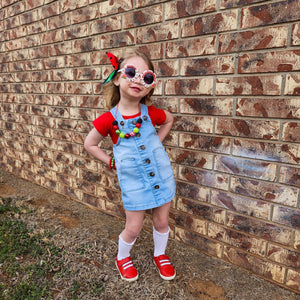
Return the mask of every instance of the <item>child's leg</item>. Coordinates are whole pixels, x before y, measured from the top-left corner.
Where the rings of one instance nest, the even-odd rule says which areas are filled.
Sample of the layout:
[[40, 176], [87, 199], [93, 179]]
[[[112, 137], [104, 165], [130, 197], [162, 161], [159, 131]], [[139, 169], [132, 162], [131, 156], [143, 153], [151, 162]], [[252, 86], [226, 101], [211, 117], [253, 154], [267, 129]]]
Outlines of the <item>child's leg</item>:
[[119, 237], [118, 254], [118, 260], [120, 260], [130, 256], [130, 251], [143, 226], [144, 215], [145, 211], [129, 211], [125, 210], [126, 215], [126, 219], [125, 228], [122, 232]]
[[152, 215], [153, 221], [153, 229], [154, 251], [154, 256], [158, 256], [166, 253], [165, 252], [169, 236], [169, 225], [168, 227], [169, 211], [171, 206], [171, 202], [168, 203], [160, 207], [154, 208], [153, 211]]
[[169, 258], [165, 253], [166, 248], [168, 240], [170, 230], [168, 224], [169, 211], [171, 206], [170, 202], [166, 204], [153, 210], [153, 224], [154, 224], [153, 228], [154, 250], [154, 261], [156, 265], [160, 275], [164, 280], [171, 280], [175, 278], [176, 272]]

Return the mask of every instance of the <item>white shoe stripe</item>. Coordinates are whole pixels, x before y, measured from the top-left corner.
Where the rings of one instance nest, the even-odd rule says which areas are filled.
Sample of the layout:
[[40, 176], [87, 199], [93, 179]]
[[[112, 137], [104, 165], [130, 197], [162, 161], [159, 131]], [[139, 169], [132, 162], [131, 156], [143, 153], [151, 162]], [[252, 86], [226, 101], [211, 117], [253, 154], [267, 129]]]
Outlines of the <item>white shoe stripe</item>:
[[125, 270], [130, 267], [133, 267], [133, 264], [129, 264], [131, 265], [128, 265], [124, 267], [123, 266], [123, 270]]
[[170, 265], [171, 265], [171, 262], [168, 262], [160, 264], [161, 266]]
[[160, 260], [159, 263], [170, 262], [170, 260], [166, 259], [162, 259], [164, 260]]
[[128, 265], [128, 264], [132, 264], [132, 261], [131, 260], [127, 262], [122, 265], [122, 267]]

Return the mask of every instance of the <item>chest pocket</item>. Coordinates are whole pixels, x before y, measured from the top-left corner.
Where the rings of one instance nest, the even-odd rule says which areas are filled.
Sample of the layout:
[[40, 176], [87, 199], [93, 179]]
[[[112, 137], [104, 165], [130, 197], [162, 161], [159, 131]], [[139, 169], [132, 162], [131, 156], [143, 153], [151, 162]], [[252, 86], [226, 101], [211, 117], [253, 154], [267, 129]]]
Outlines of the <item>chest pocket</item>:
[[169, 179], [169, 178], [173, 176], [173, 172], [169, 158], [163, 147], [159, 147], [154, 150], [153, 153], [156, 163], [160, 178], [163, 180]]
[[138, 163], [135, 158], [129, 158], [127, 159], [121, 160], [120, 165], [120, 169], [118, 173], [119, 183], [121, 188], [123, 192], [128, 192], [143, 189], [145, 188], [145, 185], [141, 171], [141, 166], [138, 165]]

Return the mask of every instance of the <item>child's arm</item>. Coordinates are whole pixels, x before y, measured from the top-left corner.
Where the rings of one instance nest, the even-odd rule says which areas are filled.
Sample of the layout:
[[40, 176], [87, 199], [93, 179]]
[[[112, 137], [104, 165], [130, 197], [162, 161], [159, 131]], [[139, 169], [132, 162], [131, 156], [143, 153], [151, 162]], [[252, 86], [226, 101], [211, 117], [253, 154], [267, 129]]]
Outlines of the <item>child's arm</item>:
[[109, 165], [111, 157], [104, 152], [103, 150], [98, 147], [99, 142], [103, 139], [103, 137], [94, 127], [89, 133], [86, 138], [84, 142], [84, 148], [96, 158], [108, 165]]
[[159, 130], [158, 132], [158, 136], [161, 142], [163, 141], [168, 134], [171, 129], [171, 128], [173, 124], [174, 118], [170, 112], [166, 111], [164, 111], [166, 115], [166, 119], [164, 123], [164, 124], [161, 125]]

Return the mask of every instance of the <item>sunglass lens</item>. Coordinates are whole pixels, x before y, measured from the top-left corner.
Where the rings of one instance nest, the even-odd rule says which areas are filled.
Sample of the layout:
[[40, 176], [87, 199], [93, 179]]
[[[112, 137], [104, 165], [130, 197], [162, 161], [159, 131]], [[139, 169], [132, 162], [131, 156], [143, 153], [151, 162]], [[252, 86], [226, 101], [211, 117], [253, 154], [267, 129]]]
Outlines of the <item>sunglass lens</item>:
[[154, 82], [154, 78], [153, 74], [149, 73], [146, 73], [144, 77], [144, 82], [147, 84], [152, 84]]
[[131, 79], [135, 77], [136, 73], [135, 69], [132, 67], [127, 67], [125, 70], [125, 75], [129, 78]]

